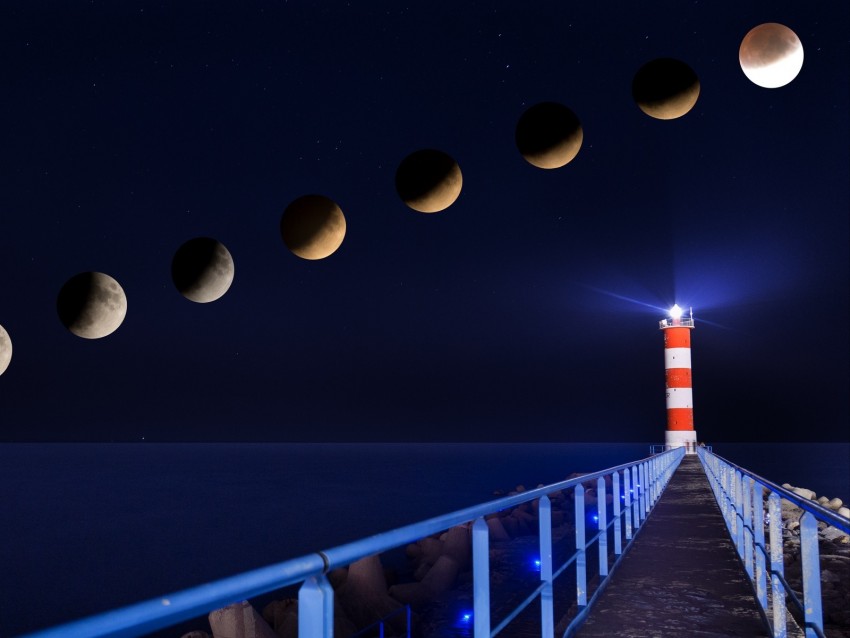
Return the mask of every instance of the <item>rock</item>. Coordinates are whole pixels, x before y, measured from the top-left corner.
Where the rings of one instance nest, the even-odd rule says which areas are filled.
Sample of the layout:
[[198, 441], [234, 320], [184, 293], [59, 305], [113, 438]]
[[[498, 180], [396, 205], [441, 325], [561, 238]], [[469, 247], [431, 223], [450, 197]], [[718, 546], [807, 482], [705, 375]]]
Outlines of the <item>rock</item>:
[[830, 498], [829, 500], [826, 496], [822, 496], [817, 499], [817, 502], [821, 505], [826, 506], [829, 502]]
[[[358, 560], [350, 565], [345, 583], [336, 593], [335, 597], [345, 614], [358, 629], [362, 629], [388, 615], [400, 607], [398, 601], [389, 596], [382, 564], [378, 555], [374, 555]], [[406, 622], [402, 614], [389, 620], [387, 624], [395, 628], [398, 623]]]
[[841, 507], [836, 511], [839, 515], [844, 517], [850, 519], [850, 508], [846, 507]]
[[460, 525], [451, 528], [447, 533], [442, 550], [443, 555], [452, 557], [459, 564], [461, 569], [465, 569], [471, 562], [471, 544], [470, 531], [468, 527], [464, 525]]
[[331, 586], [335, 590], [341, 587], [345, 582], [347, 578], [348, 572], [347, 568], [338, 568], [333, 570], [327, 574], [327, 578]]
[[297, 599], [290, 598], [271, 602], [263, 610], [262, 615], [265, 621], [272, 627], [279, 638], [297, 638], [298, 630]]
[[246, 600], [209, 613], [208, 617], [214, 638], [279, 638], [273, 630]]
[[829, 500], [827, 504], [828, 508], [834, 511], [838, 511], [843, 505], [843, 501], [839, 498], [834, 498]]
[[511, 540], [510, 536], [507, 532], [499, 517], [495, 516], [485, 520], [489, 529], [489, 540], [492, 542], [502, 542]]
[[191, 631], [183, 635], [181, 638], [210, 638], [210, 635], [206, 631], [196, 630], [195, 631]]
[[791, 485], [787, 483], [785, 483], [780, 486], [787, 490], [792, 491], [794, 490], [794, 486]]
[[792, 492], [805, 499], [813, 500], [817, 497], [815, 492], [811, 490], [804, 488], [797, 487], [792, 490]]
[[429, 603], [438, 595], [453, 587], [460, 570], [458, 563], [452, 558], [448, 556], [441, 556], [421, 582], [408, 583], [396, 585], [389, 589], [389, 593], [393, 598], [401, 602], [415, 607]]
[[846, 536], [845, 532], [836, 527], [828, 526], [827, 528], [819, 532], [820, 538], [830, 541], [838, 539], [842, 536]]

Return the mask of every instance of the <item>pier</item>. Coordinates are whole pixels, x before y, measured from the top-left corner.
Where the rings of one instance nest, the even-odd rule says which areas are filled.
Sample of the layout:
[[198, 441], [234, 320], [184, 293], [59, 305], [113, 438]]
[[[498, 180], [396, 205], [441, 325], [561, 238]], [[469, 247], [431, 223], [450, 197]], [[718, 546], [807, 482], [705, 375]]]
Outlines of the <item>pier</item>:
[[[439, 545], [441, 535], [449, 529], [471, 557], [470, 575], [460, 579], [458, 571], [443, 590], [427, 590], [432, 599], [464, 599], [471, 604], [454, 626], [443, 624], [438, 632], [427, 633], [414, 626], [414, 602], [396, 601], [390, 615], [378, 614], [356, 632], [336, 636], [458, 636], [491, 637], [648, 636], [825, 636], [818, 537], [818, 524], [850, 535], [850, 519], [735, 465], [703, 448], [675, 447], [643, 459], [477, 505], [343, 545], [38, 632], [28, 638], [103, 638], [109, 636], [142, 636], [190, 620], [197, 621], [232, 610], [237, 634], [249, 638], [273, 635], [272, 628], [252, 625], [264, 622], [246, 601], [254, 597], [298, 585], [298, 638], [331, 638], [340, 608], [330, 574], [337, 570], [428, 538]], [[784, 576], [783, 513], [793, 507], [798, 517], [802, 580], [792, 587]], [[502, 522], [520, 511], [527, 536], [510, 541]], [[512, 571], [491, 572], [492, 556], [513, 559]], [[537, 571], [530, 575], [526, 552], [512, 550], [532, 547]], [[533, 518], [537, 539], [527, 535]]]
[[576, 635], [583, 638], [598, 637], [644, 638], [650, 636], [768, 636], [750, 584], [725, 525], [702, 466], [695, 455], [684, 459], [665, 490], [644, 528]]

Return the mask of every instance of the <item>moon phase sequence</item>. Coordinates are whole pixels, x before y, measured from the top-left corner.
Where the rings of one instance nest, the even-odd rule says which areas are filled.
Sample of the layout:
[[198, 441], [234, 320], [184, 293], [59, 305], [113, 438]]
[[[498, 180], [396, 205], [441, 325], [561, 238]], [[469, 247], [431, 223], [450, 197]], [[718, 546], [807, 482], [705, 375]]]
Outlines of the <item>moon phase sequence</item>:
[[106, 274], [97, 272], [84, 272], [76, 275], [67, 281], [61, 289], [57, 299], [57, 311], [62, 324], [72, 333], [82, 338], [95, 339], [104, 337], [114, 332], [122, 323], [126, 315], [127, 307], [127, 299], [123, 290], [116, 280]]
[[397, 170], [395, 180], [397, 192], [404, 203], [413, 210], [424, 213], [435, 213], [446, 209], [456, 201], [462, 189], [462, 175], [458, 164], [452, 157], [441, 151], [433, 149], [424, 149], [412, 153], [403, 159]]
[[802, 43], [794, 31], [784, 25], [776, 23], [764, 23], [750, 30], [743, 39], [739, 51], [739, 63], [746, 77], [755, 84], [764, 88], [778, 88], [786, 85], [796, 78], [802, 68], [804, 55]]
[[633, 78], [632, 91], [635, 102], [644, 113], [656, 119], [667, 120], [679, 118], [688, 113], [696, 103], [700, 92], [700, 82], [695, 72], [686, 63], [670, 58], [659, 58], [649, 62], [640, 68]]
[[583, 131], [578, 117], [566, 106], [552, 102], [544, 102], [535, 105], [526, 110], [520, 118], [517, 124], [515, 136], [516, 145], [520, 153], [527, 162], [539, 168], [546, 169], [560, 168], [574, 159], [579, 152], [583, 139]]
[[335, 252], [342, 244], [346, 231], [346, 222], [343, 212], [335, 202], [321, 195], [306, 195], [295, 200], [285, 209], [280, 222], [280, 232], [284, 243], [293, 254], [306, 260], [316, 260], [326, 258]]
[[235, 268], [231, 254], [224, 245], [214, 239], [206, 237], [198, 237], [185, 242], [175, 253], [172, 263], [172, 279], [177, 289], [186, 299], [198, 303], [209, 303], [222, 297], [229, 289], [234, 278]]
[[8, 333], [2, 325], [0, 325], [0, 375], [4, 374], [10, 363], [12, 355], [12, 344], [11, 339]]

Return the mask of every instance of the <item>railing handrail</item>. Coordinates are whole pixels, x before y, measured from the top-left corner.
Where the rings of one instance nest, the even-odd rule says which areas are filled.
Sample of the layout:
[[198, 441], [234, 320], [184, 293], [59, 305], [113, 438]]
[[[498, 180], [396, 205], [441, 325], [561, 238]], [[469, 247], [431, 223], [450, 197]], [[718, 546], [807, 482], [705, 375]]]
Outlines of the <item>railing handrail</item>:
[[840, 529], [850, 535], [850, 520], [823, 506], [817, 502], [799, 495], [767, 479], [720, 456], [709, 449], [710, 453], [733, 468], [754, 479], [769, 489], [779, 494], [782, 498], [791, 502], [800, 509], [807, 511], [831, 525]]
[[333, 569], [347, 565], [366, 557], [381, 553], [470, 521], [609, 475], [647, 464], [676, 450], [670, 450], [661, 454], [644, 458], [458, 510], [330, 548], [179, 591], [28, 634], [24, 638], [64, 638], [69, 635], [104, 638], [112, 636], [141, 635], [182, 622], [233, 603], [322, 576]]
[[[812, 501], [774, 483], [711, 452], [700, 450], [698, 454], [708, 477], [737, 553], [756, 594], [756, 599], [774, 638], [786, 638], [786, 598], [792, 602], [804, 620], [806, 635], [824, 637], [819, 540], [819, 520], [850, 533], [850, 520]], [[802, 511], [799, 521], [799, 551], [801, 563], [802, 602], [784, 577], [785, 550], [782, 502], [784, 498]], [[764, 532], [767, 526], [769, 536]]]

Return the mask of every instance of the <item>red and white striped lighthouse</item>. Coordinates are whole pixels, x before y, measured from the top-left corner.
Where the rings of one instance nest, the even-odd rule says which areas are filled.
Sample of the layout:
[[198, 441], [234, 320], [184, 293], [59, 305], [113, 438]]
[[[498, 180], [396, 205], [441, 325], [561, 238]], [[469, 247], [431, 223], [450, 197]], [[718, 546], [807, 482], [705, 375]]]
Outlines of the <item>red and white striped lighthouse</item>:
[[667, 424], [665, 439], [667, 448], [686, 447], [687, 453], [696, 453], [696, 431], [694, 430], [690, 340], [690, 331], [694, 328], [693, 315], [683, 318], [681, 309], [676, 303], [670, 311], [669, 318], [661, 320], [659, 326], [664, 334], [665, 356]]

